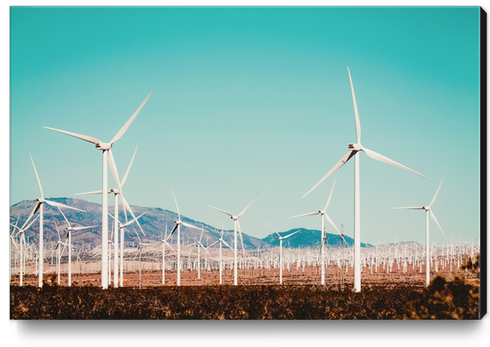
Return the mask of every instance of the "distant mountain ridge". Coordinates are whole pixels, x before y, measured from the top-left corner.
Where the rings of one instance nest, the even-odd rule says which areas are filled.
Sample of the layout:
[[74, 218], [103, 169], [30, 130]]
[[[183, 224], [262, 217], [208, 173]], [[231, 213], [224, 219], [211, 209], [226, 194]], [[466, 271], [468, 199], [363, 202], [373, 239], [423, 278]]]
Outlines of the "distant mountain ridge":
[[[101, 243], [101, 205], [81, 199], [63, 198], [48, 198], [50, 200], [83, 210], [84, 212], [67, 209], [63, 209], [64, 214], [72, 226], [96, 226], [92, 228], [72, 233], [72, 241], [75, 246], [86, 243], [91, 243], [95, 246]], [[131, 206], [136, 217], [145, 212], [138, 220], [146, 235], [144, 237], [135, 222], [125, 231], [125, 243], [130, 245], [138, 242], [137, 232], [143, 242], [159, 240], [172, 230], [177, 214], [171, 211], [155, 208]], [[214, 243], [220, 236], [222, 230], [181, 215], [182, 221], [196, 226], [200, 229], [188, 228], [181, 225], [181, 243], [186, 244], [192, 243], [201, 236], [200, 228], [204, 229], [202, 242], [205, 246]], [[57, 224], [62, 240], [66, 237], [66, 222], [57, 208], [44, 203], [44, 241], [58, 241]], [[284, 236], [299, 230], [299, 232], [284, 241], [282, 246], [290, 248], [315, 248], [320, 246], [320, 231], [301, 228], [295, 228], [278, 234]], [[276, 234], [272, 233], [261, 239], [242, 233], [244, 249], [261, 249], [279, 246], [279, 240]], [[36, 200], [24, 200], [10, 207], [10, 221], [15, 224], [18, 218], [18, 226], [22, 226], [35, 206]], [[27, 237], [37, 243], [38, 239], [39, 222], [37, 220], [26, 232]], [[340, 235], [327, 233], [327, 242], [329, 246], [338, 247], [343, 244]], [[223, 239], [233, 247], [234, 230], [224, 230]], [[344, 235], [348, 246], [353, 246], [355, 240]], [[112, 234], [113, 220], [109, 216], [109, 238]], [[118, 215], [120, 221], [125, 221], [124, 213], [120, 207]], [[114, 206], [109, 206], [108, 210], [110, 214], [114, 215]], [[176, 242], [176, 233], [168, 240], [172, 243]], [[238, 233], [238, 247], [242, 248], [240, 237]], [[360, 247], [370, 247], [371, 245], [362, 243]], [[133, 219], [128, 212], [128, 220]]]

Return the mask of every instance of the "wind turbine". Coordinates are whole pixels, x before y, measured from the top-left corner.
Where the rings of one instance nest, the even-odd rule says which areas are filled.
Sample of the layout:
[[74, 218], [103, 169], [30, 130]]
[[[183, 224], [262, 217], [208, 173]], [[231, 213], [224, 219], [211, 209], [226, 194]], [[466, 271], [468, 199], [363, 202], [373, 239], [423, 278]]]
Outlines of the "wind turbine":
[[282, 279], [283, 265], [282, 260], [283, 262], [282, 251], [282, 243], [284, 239], [286, 239], [299, 232], [301, 230], [298, 230], [288, 235], [283, 237], [271, 226], [267, 223], [266, 223], [278, 236], [280, 243], [280, 284], [282, 284]]
[[[53, 251], [53, 253], [56, 249], [57, 253], [57, 265], [58, 281], [58, 285], [60, 285], [61, 262], [61, 256], [64, 252], [65, 247], [66, 249], [67, 244], [62, 242], [60, 234], [56, 220], [55, 219], [55, 224], [57, 231], [58, 235], [58, 239], [56, 247]], [[64, 245], [64, 247], [62, 251], [60, 245]]]
[[233, 249], [229, 244], [224, 241], [223, 236], [223, 225], [222, 227], [221, 234], [220, 238], [208, 247], [208, 248], [213, 246], [214, 244], [219, 243], [220, 248], [219, 249], [219, 270], [220, 286], [222, 283], [222, 243], [223, 243], [228, 247], [233, 250]]
[[359, 161], [359, 156], [355, 155], [359, 152], [362, 151], [371, 158], [403, 169], [412, 172], [425, 178], [427, 177], [380, 154], [368, 149], [361, 144], [361, 128], [352, 80], [349, 68], [347, 67], [350, 83], [353, 102], [357, 139], [357, 143], [348, 145], [349, 150], [331, 170], [312, 188], [303, 196], [303, 198], [307, 195], [319, 185], [328, 177], [342, 166], [350, 159], [355, 156], [355, 201], [354, 216], [355, 214], [354, 225], [355, 230], [354, 235], [354, 292], [361, 292], [361, 264], [360, 260], [361, 256], [360, 225], [360, 184]]
[[[21, 228], [20, 229], [17, 225], [17, 221], [15, 225], [12, 224], [10, 225], [19, 230], [15, 236], [11, 236], [11, 240], [14, 241], [14, 245], [16, 246], [16, 248], [20, 249], [20, 261], [19, 265], [20, 271], [19, 285], [22, 286], [23, 284], [23, 273], [25, 269], [25, 264], [23, 251], [26, 243], [25, 238], [25, 231], [30, 228], [33, 223], [35, 222], [38, 217], [37, 215], [26, 227], [25, 225]], [[16, 243], [15, 245], [14, 237], [18, 235], [19, 235], [19, 247], [17, 247]]]
[[165, 266], [166, 268], [165, 259], [165, 249], [167, 245], [175, 252], [176, 252], [173, 248], [168, 241], [168, 239], [170, 236], [167, 237], [167, 223], [166, 225], [166, 229], [165, 236], [164, 238], [162, 234], [160, 241], [156, 244], [154, 245], [157, 246], [158, 244], [162, 244], [162, 284], [165, 285]]
[[178, 219], [174, 222], [175, 224], [173, 228], [168, 237], [172, 235], [175, 230], [177, 230], [177, 286], [180, 286], [180, 271], [181, 267], [180, 260], [180, 226], [182, 225], [191, 228], [199, 229], [199, 228], [188, 223], [183, 222], [181, 219], [180, 213], [173, 189], [172, 192], [176, 206], [178, 214]]
[[44, 260], [43, 253], [44, 255], [43, 232], [43, 204], [46, 203], [51, 206], [62, 207], [84, 212], [84, 211], [77, 208], [72, 207], [59, 203], [51, 201], [44, 199], [43, 192], [40, 180], [35, 166], [31, 155], [29, 155], [35, 172], [36, 176], [41, 197], [36, 199], [36, 203], [34, 208], [21, 229], [25, 229], [24, 228], [35, 213], [39, 210], [39, 255], [40, 253], [39, 273], [38, 286], [42, 288], [43, 282], [42, 283], [43, 275], [43, 266]]
[[[119, 244], [118, 235], [118, 230], [115, 231], [114, 238], [114, 287], [117, 288], [118, 286], [118, 256], [118, 242]], [[108, 190], [108, 194], [114, 194], [114, 210], [115, 228], [119, 229], [119, 225], [118, 214], [119, 216], [118, 208], [119, 204], [118, 199], [119, 191], [116, 187]], [[121, 188], [124, 184], [128, 175], [138, 148], [138, 145], [137, 145], [132, 158], [123, 178], [120, 184]], [[121, 268], [121, 277], [123, 272], [122, 268], [123, 264], [122, 254], [123, 256], [124, 229], [121, 229]], [[96, 191], [73, 194], [75, 195], [100, 194], [102, 194], [102, 190], [98, 190], [100, 191]], [[126, 211], [124, 203], [123, 208], [126, 217]], [[140, 230], [144, 233], [141, 227], [138, 222]], [[128, 207], [130, 209], [129, 204]], [[127, 216], [126, 221], [127, 223]], [[122, 280], [121, 285], [122, 287]]]
[[334, 228], [338, 232], [342, 239], [344, 239], [342, 235], [331, 219], [326, 212], [330, 202], [334, 188], [336, 180], [336, 178], [333, 183], [329, 197], [325, 206], [323, 210], [320, 210], [291, 217], [289, 218], [294, 218], [303, 216], [316, 215], [320, 215], [322, 224], [321, 233], [321, 285], [325, 285], [325, 246], [326, 234], [324, 224], [324, 220], [327, 220]]
[[[71, 243], [71, 237], [72, 231], [77, 231], [92, 228], [96, 226], [89, 226], [83, 227], [85, 226], [76, 227], [72, 227], [68, 220], [64, 214], [59, 207], [58, 207], [65, 220], [67, 223], [67, 225], [65, 229], [67, 230], [68, 248], [68, 254], [69, 252], [68, 259], [68, 285], [70, 288], [71, 284], [71, 248], [72, 250]], [[66, 238], [65, 241], [66, 243]]]
[[258, 195], [258, 193], [253, 200], [248, 204], [240, 214], [236, 215], [236, 216], [224, 210], [208, 205], [207, 206], [226, 214], [229, 215], [234, 222], [234, 284], [236, 287], [237, 283], [237, 226], [240, 233], [240, 235], [242, 243], [242, 249], [243, 247], [243, 240], [240, 226], [239, 221], [239, 217], [245, 213], [246, 211], [254, 201]]
[[188, 246], [197, 245], [198, 249], [198, 279], [200, 279], [200, 267], [201, 269], [200, 260], [200, 249], [201, 247], [209, 254], [208, 250], [206, 248], [201, 242], [203, 234], [203, 229], [201, 226], [201, 233], [199, 241], [198, 241]]
[[[124, 235], [124, 229], [135, 222], [139, 225], [142, 232], [144, 233], [137, 219], [147, 213], [145, 212], [134, 218], [128, 222], [122, 223], [117, 219], [117, 214], [115, 218], [109, 212], [108, 215], [112, 217], [117, 223], [117, 228], [121, 230], [121, 254], [120, 279], [120, 286], [123, 287], [123, 261], [124, 253], [123, 255]], [[116, 265], [115, 265], [114, 276], [114, 285], [117, 289], [117, 283], [118, 279], [116, 275], [117, 271]], [[129, 205], [122, 196], [123, 208], [125, 204], [128, 209]], [[117, 254], [117, 243], [115, 246], [115, 258], [116, 258]], [[115, 259], [115, 263], [117, 265], [117, 260]], [[117, 235], [117, 233], [114, 234]], [[139, 239], [139, 235], [138, 236]]]
[[142, 243], [142, 242], [137, 232], [136, 231], [137, 238], [138, 236], [139, 242], [137, 247], [139, 258], [139, 288], [141, 291], [142, 287], [142, 274], [141, 261], [142, 247], [145, 246], [151, 246], [151, 244], [149, 243]]
[[447, 244], [447, 239], [433, 212], [432, 213], [431, 207], [435, 201], [445, 176], [445, 173], [442, 179], [436, 192], [428, 206], [403, 207], [398, 207], [393, 209], [406, 209], [425, 210], [426, 214], [426, 273], [426, 286], [430, 285], [430, 257], [429, 236], [429, 214], [433, 220], [436, 224], [444, 237]]
[[[69, 135], [74, 137], [94, 144], [97, 150], [102, 150], [103, 155], [102, 170], [102, 234], [102, 247], [101, 251], [102, 255], [102, 265], [101, 282], [103, 290], [108, 288], [108, 204], [107, 169], [107, 162], [109, 156], [109, 164], [118, 186], [119, 193], [123, 196], [122, 190], [120, 186], [111, 149], [113, 145], [126, 131], [147, 101], [152, 92], [152, 90], [143, 102], [131, 117], [109, 143], [105, 143], [98, 139], [93, 137], [47, 127], [45, 128], [65, 134]], [[135, 219], [134, 215], [130, 209], [130, 212]]]

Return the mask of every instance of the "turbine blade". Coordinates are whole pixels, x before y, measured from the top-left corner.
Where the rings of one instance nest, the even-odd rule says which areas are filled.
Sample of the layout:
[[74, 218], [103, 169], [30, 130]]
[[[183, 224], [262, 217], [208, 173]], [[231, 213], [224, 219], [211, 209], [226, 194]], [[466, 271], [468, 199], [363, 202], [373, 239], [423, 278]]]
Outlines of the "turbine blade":
[[145, 212], [139, 215], [139, 216], [124, 224], [125, 227], [130, 225], [134, 223], [138, 219], [145, 214], [147, 213]]
[[312, 212], [303, 214], [290, 217], [288, 218], [294, 218], [303, 216], [316, 215], [321, 213], [318, 211], [314, 211], [316, 212]]
[[175, 252], [176, 252], [174, 248], [173, 250], [173, 247], [167, 242], [166, 241], [166, 246], [167, 246]]
[[122, 181], [121, 182], [121, 186], [123, 186], [126, 180], [128, 175], [134, 159], [136, 152], [138, 148], [138, 145], [137, 145], [132, 158], [128, 167], [126, 171]]
[[38, 184], [39, 190], [40, 190], [41, 198], [43, 198], [43, 192], [40, 180], [38, 176], [38, 174], [32, 158], [30, 154], [29, 155], [36, 175], [36, 176]]
[[200, 244], [200, 245], [208, 254], [209, 255], [210, 255], [209, 251], [207, 249], [204, 245]]
[[72, 207], [59, 203], [53, 201], [45, 200], [46, 203], [52, 206], [54, 206], [66, 208], [83, 212], [85, 212], [86, 211], [73, 207]]
[[182, 225], [188, 228], [192, 228], [197, 229], [199, 230], [200, 228], [196, 226], [189, 224], [190, 223], [181, 222], [181, 226]]
[[290, 234], [284, 237], [283, 236], [283, 240], [290, 237], [291, 236], [299, 232], [300, 231], [302, 230], [297, 230], [297, 231]]
[[330, 202], [331, 198], [334, 188], [337, 177], [336, 177], [332, 186], [332, 187], [329, 197], [325, 206], [324, 210], [325, 212]]
[[240, 225], [239, 220], [237, 220], [238, 231], [239, 231], [241, 242], [243, 252], [245, 252], [244, 247], [243, 238]]
[[46, 128], [55, 131], [72, 136], [79, 139], [89, 142], [93, 144], [102, 143], [100, 142], [103, 142], [98, 139], [90, 136], [82, 135], [70, 132], [57, 129], [49, 127], [44, 126], [44, 128]]
[[303, 196], [303, 198], [306, 196], [318, 186], [327, 178], [333, 173], [346, 163], [350, 158], [354, 156], [357, 152], [353, 151], [349, 151], [349, 152], [345, 154], [325, 176], [312, 188]]
[[71, 226], [69, 222], [66, 217], [62, 211], [60, 207], [58, 207], [58, 209], [64, 218], [67, 223], [68, 227], [71, 228]]
[[19, 230], [22, 230], [27, 224], [32, 217], [38, 210], [40, 206], [43, 203], [38, 201], [31, 212], [31, 213], [24, 224], [23, 225]]
[[348, 71], [351, 89], [353, 102], [355, 118], [356, 131], [357, 141], [358, 145], [360, 143], [361, 135], [361, 129], [356, 100], [354, 90], [351, 76], [350, 72], [349, 67], [347, 67]]
[[425, 208], [422, 206], [418, 206], [414, 207], [396, 207], [391, 209], [419, 209], [423, 210]]
[[171, 232], [170, 233], [168, 239], [170, 237], [177, 228], [178, 226], [178, 224], [176, 223], [173, 228]]
[[218, 240], [216, 241], [210, 245], [209, 244], [208, 248], [211, 247], [217, 243], [221, 241]]
[[221, 241], [228, 247], [231, 249], [233, 249], [225, 240]]
[[433, 204], [437, 196], [441, 186], [445, 177], [445, 174], [444, 174], [442, 179], [436, 192], [430, 204], [429, 203], [429, 207]]
[[176, 199], [175, 195], [172, 189], [171, 189], [173, 196], [176, 206], [178, 214], [178, 218], [180, 221], [181, 217], [180, 219], [180, 213], [178, 205]]
[[364, 147], [363, 146], [363, 151], [370, 157], [376, 160], [387, 163], [400, 168], [407, 170], [427, 179], [427, 177], [409, 168], [390, 159], [380, 154], [368, 149]]
[[76, 227], [71, 229], [74, 231], [76, 231], [86, 229], [93, 228], [97, 226], [87, 226], [85, 227]]
[[36, 221], [39, 216], [38, 214], [25, 228], [19, 229], [23, 232], [31, 227], [34, 222]]
[[234, 216], [230, 213], [224, 210], [208, 205], [207, 206], [209, 207], [219, 211], [228, 215], [231, 217], [232, 217]]
[[340, 235], [341, 233], [340, 232], [333, 222], [329, 216], [325, 213], [324, 215], [325, 219], [326, 220], [330, 223], [339, 234]]
[[152, 90], [145, 99], [135, 112], [131, 117], [113, 138], [110, 143], [112, 144], [116, 142], [125, 132], [131, 124], [134, 119], [138, 114], [147, 101], [151, 94], [153, 90]]
[[98, 190], [100, 191], [85, 192], [81, 193], [76, 193], [73, 195], [82, 195], [97, 194], [102, 194], [102, 190]]
[[107, 213], [114, 221], [115, 219], [115, 218], [112, 214], [108, 213]]
[[200, 237], [199, 242], [201, 242], [203, 234], [203, 229], [201, 226], [201, 233]]
[[254, 199], [250, 202], [238, 216], [239, 217], [244, 214], [246, 210], [247, 210], [257, 197], [260, 194], [257, 194]]
[[110, 150], [109, 148], [108, 153], [109, 165], [115, 181], [120, 195], [123, 196], [123, 194], [120, 181], [119, 178], [117, 169], [116, 164], [113, 155], [111, 148]]
[[446, 241], [447, 244], [447, 239], [444, 233], [435, 216], [433, 212], [431, 211], [433, 210], [429, 210], [431, 216], [434, 221], [437, 225], [439, 229], [444, 237]]
[[267, 223], [264, 224], [268, 225], [279, 237], [280, 238], [281, 238], [280, 234], [271, 226]]
[[121, 199], [123, 203], [123, 206], [129, 211], [131, 215], [138, 225], [143, 235], [146, 237], [146, 235], [143, 230], [137, 219], [134, 214], [131, 208], [122, 194], [121, 195]]

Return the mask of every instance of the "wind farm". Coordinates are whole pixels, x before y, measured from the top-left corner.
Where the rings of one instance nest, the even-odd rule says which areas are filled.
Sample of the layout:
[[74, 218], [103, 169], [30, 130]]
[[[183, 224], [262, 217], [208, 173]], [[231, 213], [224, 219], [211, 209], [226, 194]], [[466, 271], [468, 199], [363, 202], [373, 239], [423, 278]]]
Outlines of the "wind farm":
[[[211, 319], [234, 319], [242, 315], [218, 310], [238, 304], [243, 297], [276, 297], [281, 306], [304, 290], [312, 292], [311, 301], [328, 295], [341, 301], [325, 308], [323, 320], [344, 317], [378, 319], [426, 319], [423, 303], [438, 288], [464, 287], [468, 292], [464, 311], [454, 308], [453, 319], [481, 318], [487, 307], [479, 307], [479, 290], [485, 283], [485, 241], [480, 202], [487, 196], [480, 189], [480, 121], [480, 90], [478, 86], [478, 42], [446, 40], [439, 44], [449, 64], [458, 64], [460, 71], [448, 76], [437, 63], [422, 63], [417, 49], [439, 61], [439, 51], [430, 47], [441, 27], [451, 30], [450, 19], [436, 9], [403, 12], [391, 8], [401, 19], [394, 31], [383, 10], [365, 9], [379, 18], [380, 28], [366, 22], [356, 9], [231, 9], [129, 8], [114, 12], [113, 27], [127, 33], [127, 43], [114, 40], [113, 52], [93, 40], [80, 45], [91, 49], [80, 55], [78, 46], [67, 46], [67, 60], [57, 64], [42, 63], [38, 74], [54, 73], [35, 97], [27, 87], [38, 79], [16, 66], [21, 52], [35, 43], [20, 34], [13, 39], [12, 73], [9, 250], [11, 293], [62, 291], [96, 290], [101, 299], [140, 291], [141, 305], [153, 294], [191, 298], [225, 290], [239, 301], [229, 304], [218, 300]], [[392, 35], [429, 10], [436, 20], [430, 35], [419, 35], [423, 43], [396, 36], [411, 53], [399, 54], [393, 47], [374, 50], [352, 33], [339, 31], [340, 17], [351, 23], [353, 32], [385, 37], [393, 45]], [[480, 15], [476, 8], [450, 10], [467, 22], [467, 38], [479, 37], [474, 25]], [[386, 307], [361, 309], [356, 317], [348, 302], [375, 304], [383, 296], [383, 305], [400, 305], [396, 314]], [[147, 26], [130, 33], [121, 23], [135, 10]], [[46, 12], [56, 21], [62, 15], [77, 21], [82, 19], [76, 9], [51, 9]], [[217, 30], [200, 18], [205, 13], [232, 31]], [[40, 22], [35, 8], [13, 9], [21, 17], [31, 13]], [[268, 302], [257, 315], [245, 310], [250, 317], [281, 317], [267, 313]], [[424, 220], [398, 209], [420, 209], [426, 212]], [[429, 205], [413, 205], [422, 198], [436, 189]], [[244, 30], [251, 19], [256, 21], [261, 34]], [[324, 29], [345, 36], [345, 40], [321, 36]], [[281, 32], [271, 28], [259, 15], [267, 13]], [[21, 319], [22, 312], [11, 300], [12, 319]], [[102, 152], [102, 170], [99, 156], [86, 149], [86, 141]], [[48, 26], [42, 29], [56, 41], [60, 34]], [[292, 318], [313, 317], [296, 308]], [[160, 318], [164, 308], [158, 313], [131, 319]], [[202, 25], [204, 36], [195, 36], [195, 25]], [[430, 218], [440, 232], [429, 234]], [[79, 35], [79, 28], [68, 25], [67, 32]], [[21, 102], [18, 91], [25, 91], [28, 103]], [[98, 140], [115, 133], [109, 143]], [[236, 22], [226, 24], [224, 12]], [[88, 10], [89, 15], [102, 13], [97, 8]], [[123, 51], [129, 52], [124, 59], [115, 58]], [[64, 80], [70, 80], [70, 87], [60, 88]], [[89, 30], [82, 34], [92, 38], [96, 33]], [[21, 27], [16, 16], [12, 28]], [[286, 20], [294, 13], [297, 23]], [[207, 317], [204, 313], [182, 317]], [[180, 23], [161, 19], [181, 18]], [[117, 168], [127, 168], [123, 177]], [[432, 319], [447, 317], [434, 313]], [[68, 77], [57, 71], [70, 71]]]

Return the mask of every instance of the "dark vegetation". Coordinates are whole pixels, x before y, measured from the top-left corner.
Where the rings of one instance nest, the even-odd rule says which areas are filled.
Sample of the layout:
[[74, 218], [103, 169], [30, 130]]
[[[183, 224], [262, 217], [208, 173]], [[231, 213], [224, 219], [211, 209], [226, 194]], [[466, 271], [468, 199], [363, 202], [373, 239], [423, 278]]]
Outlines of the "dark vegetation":
[[342, 291], [330, 290], [317, 286], [284, 286], [264, 285], [242, 286], [165, 286], [139, 290], [135, 288], [111, 288], [104, 290], [94, 286], [58, 287], [55, 280], [50, 283], [46, 282], [43, 288], [28, 286], [10, 286], [10, 319], [17, 319], [149, 319], [338, 319], [478, 319], [478, 287], [471, 285], [462, 276], [448, 282], [443, 276], [437, 276], [428, 288], [423, 288], [412, 285], [364, 285], [362, 293], [354, 293], [349, 289]]

